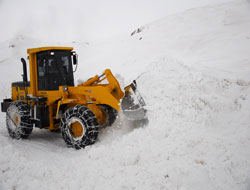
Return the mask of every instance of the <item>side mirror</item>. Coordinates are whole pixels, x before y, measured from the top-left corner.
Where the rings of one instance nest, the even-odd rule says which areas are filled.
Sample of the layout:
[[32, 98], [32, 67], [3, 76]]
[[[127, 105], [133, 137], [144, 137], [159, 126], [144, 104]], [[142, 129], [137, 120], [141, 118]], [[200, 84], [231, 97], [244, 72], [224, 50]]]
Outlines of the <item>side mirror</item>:
[[75, 54], [73, 54], [73, 65], [77, 65], [78, 60], [77, 59], [77, 55]]
[[73, 57], [73, 65], [77, 65], [78, 60], [77, 59], [77, 55], [75, 51], [72, 51], [71, 54]]
[[75, 72], [77, 70], [78, 62], [78, 54], [77, 56], [76, 52], [72, 51], [71, 53], [73, 60], [73, 65], [75, 65], [75, 68], [73, 72]]

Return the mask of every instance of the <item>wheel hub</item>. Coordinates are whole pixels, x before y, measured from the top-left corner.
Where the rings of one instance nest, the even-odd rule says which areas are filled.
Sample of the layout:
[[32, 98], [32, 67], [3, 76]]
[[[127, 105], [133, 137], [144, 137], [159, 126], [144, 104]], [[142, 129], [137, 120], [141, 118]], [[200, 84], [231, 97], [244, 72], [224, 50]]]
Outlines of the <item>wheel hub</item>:
[[18, 125], [19, 119], [18, 115], [15, 113], [14, 114], [14, 121], [16, 125]]
[[101, 127], [102, 126], [106, 126], [108, 122], [108, 115], [105, 111], [101, 110], [103, 115], [103, 116], [99, 123]]
[[19, 117], [18, 113], [14, 112], [10, 113], [9, 117], [10, 121], [9, 119], [9, 125], [11, 129], [15, 130], [19, 124]]
[[85, 132], [85, 130], [84, 125], [80, 119], [76, 118], [72, 118], [69, 123], [68, 125], [69, 131], [71, 135], [74, 140], [79, 140], [84, 136]]

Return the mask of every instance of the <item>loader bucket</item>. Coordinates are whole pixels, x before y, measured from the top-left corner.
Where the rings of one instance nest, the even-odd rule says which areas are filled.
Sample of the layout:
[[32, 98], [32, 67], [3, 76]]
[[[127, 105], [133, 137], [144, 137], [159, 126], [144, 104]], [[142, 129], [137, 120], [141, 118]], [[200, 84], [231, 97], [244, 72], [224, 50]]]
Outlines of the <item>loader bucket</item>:
[[134, 79], [133, 83], [132, 83], [126, 87], [125, 88], [125, 95], [122, 100], [121, 105], [123, 113], [126, 117], [127, 119], [132, 120], [141, 120], [145, 119], [146, 115], [146, 111], [144, 107], [146, 105], [145, 102], [137, 89], [136, 81]]

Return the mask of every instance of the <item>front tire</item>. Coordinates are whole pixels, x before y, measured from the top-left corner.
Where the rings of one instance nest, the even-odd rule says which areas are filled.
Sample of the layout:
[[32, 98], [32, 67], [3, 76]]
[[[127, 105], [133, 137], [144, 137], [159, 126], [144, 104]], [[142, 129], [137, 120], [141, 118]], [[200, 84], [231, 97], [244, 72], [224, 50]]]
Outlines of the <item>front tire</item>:
[[73, 147], [77, 149], [83, 148], [88, 145], [94, 144], [96, 141], [98, 136], [99, 128], [97, 120], [95, 116], [91, 110], [85, 106], [77, 105], [76, 106], [69, 108], [64, 114], [61, 120], [61, 130], [64, 141], [66, 142], [69, 147]]
[[113, 108], [107, 105], [100, 105], [101, 109], [105, 114], [105, 119], [104, 124], [101, 125], [102, 128], [109, 127], [107, 126], [112, 126], [116, 119], [118, 115], [117, 109], [116, 111], [114, 108]]
[[33, 125], [31, 122], [30, 110], [31, 110], [30, 106], [26, 103], [22, 101], [16, 101], [12, 103], [11, 103], [6, 113], [6, 124], [10, 137], [14, 138], [15, 139], [20, 139], [27, 138], [31, 133], [33, 129]]

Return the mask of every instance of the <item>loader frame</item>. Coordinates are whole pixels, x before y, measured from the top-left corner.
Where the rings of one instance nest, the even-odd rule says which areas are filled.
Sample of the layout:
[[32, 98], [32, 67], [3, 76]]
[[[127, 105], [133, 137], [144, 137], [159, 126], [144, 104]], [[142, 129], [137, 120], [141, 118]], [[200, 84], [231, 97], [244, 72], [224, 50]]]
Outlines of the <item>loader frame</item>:
[[[27, 49], [27, 52], [29, 56], [30, 82], [27, 79], [27, 71], [25, 61], [22, 60], [24, 67], [23, 82], [16, 82], [12, 83], [12, 95], [11, 99], [5, 99], [2, 103], [2, 111], [6, 112], [10, 103], [19, 100], [21, 100], [27, 103], [31, 106], [32, 121], [35, 126], [41, 128], [46, 128], [50, 130], [55, 130], [60, 128], [60, 120], [64, 112], [69, 108], [76, 105], [83, 105], [88, 107], [95, 115], [99, 124], [102, 125], [106, 117], [100, 107], [102, 105], [108, 105], [116, 110], [120, 110], [120, 100], [124, 95], [123, 91], [122, 91], [118, 82], [109, 69], [106, 69], [103, 74], [99, 76], [97, 75], [85, 82], [76, 86], [71, 82], [70, 85], [64, 84], [58, 86], [58, 89], [54, 90], [40, 90], [38, 79], [39, 74], [38, 67], [38, 61], [37, 61], [39, 53], [49, 54], [49, 56], [54, 56], [59, 52], [67, 52], [74, 56], [69, 61], [72, 68], [72, 59], [75, 62], [74, 52], [72, 47], [44, 47], [40, 48]], [[73, 76], [73, 69], [72, 74]]]

